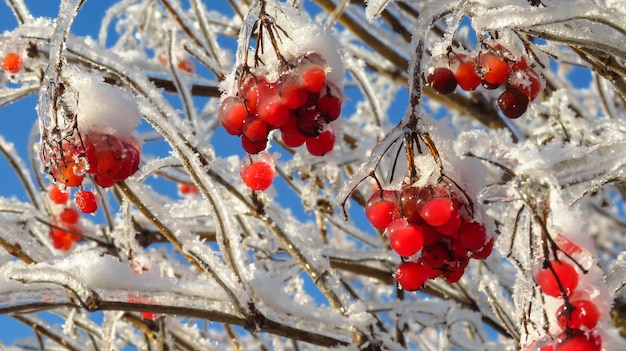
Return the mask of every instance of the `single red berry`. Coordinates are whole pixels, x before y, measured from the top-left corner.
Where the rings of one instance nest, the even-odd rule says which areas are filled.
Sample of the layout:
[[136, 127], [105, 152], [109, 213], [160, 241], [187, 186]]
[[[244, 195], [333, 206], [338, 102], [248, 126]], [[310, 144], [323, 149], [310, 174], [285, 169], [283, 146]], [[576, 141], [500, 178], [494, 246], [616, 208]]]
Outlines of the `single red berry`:
[[79, 213], [74, 209], [72, 208], [66, 208], [59, 214], [59, 218], [63, 223], [73, 224], [77, 223], [80, 217]]
[[317, 65], [313, 64], [308, 64], [303, 70], [301, 80], [302, 78], [302, 84], [305, 88], [308, 91], [316, 93], [321, 91], [324, 86], [326, 79], [326, 74], [325, 70], [321, 67]]
[[279, 127], [287, 123], [290, 117], [290, 112], [287, 106], [279, 99], [277, 98], [270, 101], [261, 101], [260, 103], [258, 115], [261, 120], [270, 125], [275, 127]]
[[486, 244], [487, 240], [487, 236], [485, 228], [480, 224], [476, 222], [462, 224], [459, 230], [459, 239], [465, 248], [471, 251], [475, 251], [480, 249]]
[[264, 140], [260, 142], [256, 142], [251, 140], [243, 134], [241, 137], [241, 143], [244, 150], [245, 151], [250, 154], [256, 154], [266, 149], [267, 145], [267, 139]]
[[378, 229], [384, 230], [392, 221], [400, 216], [397, 204], [395, 192], [382, 190], [374, 193], [367, 202], [365, 208], [365, 212], [366, 216], [372, 225], [373, 226]]
[[[551, 270], [546, 264], [546, 267], [542, 267], [535, 273], [535, 279], [540, 289], [547, 295], [554, 297], [562, 297], [563, 292], [566, 296], [570, 296], [576, 288], [578, 283], [578, 274], [572, 265], [563, 261], [550, 260], [548, 263], [552, 268]], [[559, 288], [559, 282], [561, 286]]]
[[388, 237], [391, 248], [401, 256], [405, 257], [409, 257], [415, 254], [421, 250], [423, 246], [423, 227], [409, 224], [405, 218], [400, 218], [391, 222], [387, 227], [384, 234]]
[[59, 204], [64, 204], [68, 201], [70, 196], [70, 192], [68, 191], [61, 190], [58, 185], [54, 184], [51, 188], [49, 192], [49, 197], [54, 203]]
[[559, 326], [564, 330], [569, 329], [583, 329], [592, 330], [597, 324], [600, 317], [600, 312], [595, 304], [588, 300], [576, 300], [574, 301], [570, 301], [570, 307], [566, 304], [562, 305], [557, 311], [556, 315]]
[[600, 351], [602, 348], [602, 342], [601, 338], [597, 333], [591, 332], [586, 332], [582, 330], [574, 329], [569, 329], [562, 332], [557, 338], [555, 342], [555, 351]]
[[186, 58], [181, 59], [178, 64], [177, 66], [179, 69], [188, 73], [193, 73], [195, 70], [195, 66], [193, 62], [189, 57], [184, 57]]
[[78, 209], [82, 212], [87, 214], [94, 213], [98, 208], [96, 196], [92, 191], [79, 190], [76, 194], [75, 199], [75, 204]]
[[220, 108], [218, 111], [218, 121], [227, 132], [232, 135], [241, 135], [244, 123], [244, 121], [248, 115], [248, 112], [241, 98], [229, 96], [222, 101]]
[[460, 214], [456, 205], [454, 205], [449, 220], [442, 225], [436, 226], [436, 230], [443, 235], [449, 238], [454, 239], [458, 239], [458, 233], [462, 223], [462, 218]]
[[124, 151], [122, 158], [122, 166], [118, 173], [113, 177], [117, 181], [121, 181], [126, 179], [136, 173], [139, 167], [140, 159], [140, 152], [138, 144], [133, 140], [123, 142]]
[[179, 185], [179, 189], [180, 193], [187, 195], [193, 194], [197, 194], [199, 191], [198, 187], [195, 185], [186, 183], [182, 183], [180, 184]]
[[482, 80], [480, 76], [477, 73], [477, 68], [474, 62], [469, 61], [461, 64], [456, 70], [455, 75], [458, 85], [465, 91], [472, 91], [476, 89], [480, 84]]
[[462, 277], [464, 274], [464, 268], [461, 268], [463, 269], [448, 271], [443, 271], [443, 276], [446, 281], [451, 284], [458, 282]]
[[291, 75], [283, 75], [279, 84], [280, 88], [280, 96], [285, 106], [290, 109], [294, 110], [299, 108], [306, 104], [308, 97], [306, 88], [296, 82]]
[[483, 71], [484, 80], [488, 83], [493, 84], [501, 84], [505, 82], [511, 73], [511, 68], [509, 64], [501, 58], [494, 54], [488, 53], [480, 56], [480, 66], [482, 67]]
[[451, 217], [453, 210], [454, 210], [452, 202], [449, 198], [438, 197], [431, 200], [425, 203], [421, 208], [419, 212], [421, 217], [427, 223], [432, 226], [437, 226], [445, 224]]
[[529, 103], [529, 97], [520, 90], [514, 87], [510, 86], [498, 97], [497, 103], [503, 114], [507, 117], [513, 119], [517, 118], [523, 115], [526, 111]]
[[13, 74], [17, 74], [23, 67], [24, 63], [22, 57], [18, 54], [14, 52], [10, 52], [3, 58], [2, 65], [3, 70]]
[[449, 69], [445, 67], [437, 67], [432, 73], [427, 76], [427, 83], [436, 91], [441, 94], [449, 94], [453, 92], [456, 88], [457, 82], [456, 78], [453, 72]]
[[60, 183], [65, 185], [67, 187], [76, 187], [82, 184], [84, 177], [81, 175], [77, 175], [74, 170], [75, 162], [73, 161], [66, 161], [56, 167], [52, 170], [54, 178]]
[[240, 175], [245, 184], [251, 189], [257, 191], [266, 190], [271, 185], [275, 175], [274, 165], [260, 160], [248, 164], [244, 163], [240, 169]]
[[306, 140], [304, 136], [300, 134], [296, 134], [292, 135], [291, 134], [281, 133], [281, 138], [284, 144], [289, 147], [295, 148], [300, 146], [304, 144]]
[[249, 117], [245, 119], [244, 124], [242, 129], [243, 135], [247, 137], [251, 141], [258, 143], [265, 141], [267, 139], [270, 129], [269, 125], [265, 122], [258, 118]]
[[323, 156], [328, 153], [333, 149], [335, 141], [335, 133], [331, 130], [325, 130], [316, 137], [314, 138], [306, 138], [306, 147], [309, 153], [314, 156]]
[[328, 123], [333, 121], [339, 118], [341, 111], [341, 106], [342, 102], [338, 97], [334, 96], [322, 96], [318, 101], [317, 105], [317, 109], [324, 119]]
[[422, 288], [428, 281], [436, 276], [436, 272], [431, 268], [415, 262], [402, 262], [397, 268], [394, 276], [398, 283], [404, 290], [411, 291], [416, 291]]

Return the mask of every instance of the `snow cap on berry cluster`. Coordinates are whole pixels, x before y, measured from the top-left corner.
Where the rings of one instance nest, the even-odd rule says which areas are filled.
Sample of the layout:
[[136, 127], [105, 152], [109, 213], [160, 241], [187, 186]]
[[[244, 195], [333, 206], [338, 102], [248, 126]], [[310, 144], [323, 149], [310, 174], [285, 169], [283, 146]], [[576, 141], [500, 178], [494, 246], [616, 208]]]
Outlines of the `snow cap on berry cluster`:
[[[265, 12], [274, 19], [276, 28], [274, 32], [281, 55], [289, 62], [293, 62], [307, 55], [318, 54], [327, 62], [326, 73], [327, 81], [342, 90], [343, 86], [343, 78], [345, 73], [342, 59], [339, 51], [340, 45], [331, 32], [309, 18], [306, 12], [302, 12], [288, 4], [276, 1], [266, 1]], [[221, 83], [220, 88], [228, 95], [235, 95], [236, 84], [233, 84], [238, 68], [245, 64], [252, 68], [255, 75], [263, 75], [268, 81], [273, 82], [277, 80], [282, 72], [280, 62], [266, 33], [264, 37], [263, 50], [259, 50], [258, 54], [263, 63], [262, 67], [255, 67], [254, 49], [249, 50], [249, 39], [254, 22], [258, 19], [259, 9], [254, 7], [249, 13], [242, 28], [238, 41], [239, 45], [235, 68]]]
[[125, 91], [120, 88], [103, 82], [100, 77], [92, 75], [83, 74], [78, 72], [73, 72], [68, 77], [70, 88], [76, 91], [76, 95], [78, 99], [76, 110], [78, 128], [82, 134], [91, 131], [107, 134], [114, 135], [121, 139], [126, 139], [131, 138], [134, 129], [140, 122], [141, 114], [136, 103], [129, 92]]

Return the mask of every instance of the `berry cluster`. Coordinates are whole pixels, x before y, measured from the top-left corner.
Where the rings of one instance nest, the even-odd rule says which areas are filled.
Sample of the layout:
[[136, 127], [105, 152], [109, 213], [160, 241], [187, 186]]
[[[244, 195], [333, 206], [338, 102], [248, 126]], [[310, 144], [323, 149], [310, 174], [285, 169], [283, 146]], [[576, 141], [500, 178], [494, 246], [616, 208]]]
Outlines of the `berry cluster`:
[[[579, 288], [579, 274], [575, 266], [561, 259], [553, 259], [544, 262], [542, 266], [537, 269], [534, 276], [538, 286], [544, 294], [563, 301], [555, 313], [558, 325], [562, 331], [556, 338], [543, 341], [537, 349], [541, 351], [572, 351], [576, 350], [597, 351], [602, 350], [602, 340], [596, 328], [600, 319], [601, 313], [596, 304], [589, 300], [588, 293]], [[570, 255], [581, 252], [581, 248], [559, 235], [560, 239], [556, 239], [560, 248]]]
[[22, 57], [18, 53], [14, 52], [9, 52], [3, 57], [1, 66], [2, 70], [3, 70], [12, 74], [16, 74], [20, 72], [24, 65], [24, 61]]
[[261, 75], [256, 75], [246, 69], [238, 78], [238, 89], [235, 96], [228, 96], [223, 100], [218, 113], [219, 122], [229, 134], [240, 136], [243, 149], [250, 154], [258, 153], [266, 148], [269, 132], [275, 129], [280, 129], [282, 141], [289, 147], [298, 147], [304, 144], [311, 155], [322, 156], [332, 150], [335, 140], [334, 132], [327, 125], [338, 118], [341, 112], [342, 94], [334, 85], [326, 80], [326, 63], [320, 55], [311, 54], [299, 58], [281, 68], [280, 77], [275, 82], [271, 82]]
[[[70, 187], [82, 187], [84, 179], [87, 174], [92, 175], [94, 183], [102, 187], [111, 187], [118, 181], [126, 180], [138, 170], [140, 155], [139, 145], [134, 139], [122, 140], [113, 135], [96, 132], [89, 132], [80, 137], [77, 133], [63, 140], [59, 147], [45, 148], [43, 157], [51, 174], [58, 183]], [[77, 207], [84, 213], [94, 213], [97, 209], [97, 200], [95, 194], [88, 191], [81, 190], [77, 192], [75, 202]]]
[[529, 67], [525, 57], [514, 59], [512, 54], [499, 45], [497, 49], [481, 52], [475, 55], [452, 53], [442, 59], [435, 59], [436, 63], [432, 65], [427, 71], [426, 81], [434, 90], [441, 94], [448, 94], [453, 92], [458, 85], [463, 91], [473, 91], [481, 85], [486, 89], [492, 90], [503, 86], [504, 90], [497, 99], [497, 105], [505, 116], [512, 119], [517, 118], [525, 113], [529, 103], [534, 100], [542, 89], [543, 80], [540, 73], [533, 68]]
[[80, 218], [79, 213], [73, 208], [67, 205], [71, 193], [62, 191], [59, 187], [55, 185], [50, 190], [48, 193], [50, 199], [54, 204], [63, 205], [62, 209], [59, 213], [55, 215], [54, 225], [50, 230], [49, 236], [52, 239], [53, 245], [56, 249], [66, 251], [70, 250], [74, 243], [79, 241], [80, 237], [74, 234], [81, 234], [82, 231], [78, 223]]
[[366, 203], [366, 215], [371, 224], [378, 229], [384, 229], [390, 245], [404, 260], [397, 268], [395, 277], [402, 288], [409, 291], [419, 290], [428, 280], [443, 276], [449, 283], [457, 282], [462, 276], [470, 258], [483, 259], [489, 256], [493, 248], [493, 239], [489, 238], [483, 226], [476, 222], [472, 222], [465, 203], [446, 185], [437, 184], [424, 187], [409, 186], [399, 191], [380, 190], [374, 193]]

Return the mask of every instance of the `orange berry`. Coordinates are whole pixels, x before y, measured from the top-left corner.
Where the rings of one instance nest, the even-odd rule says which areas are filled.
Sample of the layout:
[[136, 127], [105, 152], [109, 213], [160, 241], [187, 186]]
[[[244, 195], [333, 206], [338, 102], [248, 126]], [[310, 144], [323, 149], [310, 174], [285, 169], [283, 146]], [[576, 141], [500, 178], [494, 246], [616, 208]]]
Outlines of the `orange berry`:
[[2, 62], [2, 68], [3, 70], [13, 74], [17, 74], [23, 67], [24, 63], [21, 56], [14, 52], [9, 52], [4, 58]]

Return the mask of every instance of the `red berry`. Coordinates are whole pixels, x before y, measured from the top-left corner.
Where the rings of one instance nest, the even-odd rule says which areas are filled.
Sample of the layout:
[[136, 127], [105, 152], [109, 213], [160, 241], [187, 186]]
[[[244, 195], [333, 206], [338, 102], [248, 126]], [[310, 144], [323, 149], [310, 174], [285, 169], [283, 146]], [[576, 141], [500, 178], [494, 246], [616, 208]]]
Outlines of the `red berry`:
[[535, 279], [541, 290], [547, 295], [554, 297], [562, 297], [562, 292], [559, 286], [559, 281], [565, 295], [570, 296], [578, 285], [578, 274], [573, 266], [566, 262], [553, 260], [550, 260], [549, 263], [554, 271], [554, 272], [548, 267], [542, 267], [536, 272]]
[[199, 191], [198, 187], [196, 185], [184, 183], [181, 183], [179, 186], [179, 191], [183, 194], [188, 195], [193, 194], [197, 194]]
[[508, 63], [498, 56], [490, 53], [488, 53], [480, 56], [480, 65], [484, 71], [484, 79], [487, 83], [494, 84], [501, 84], [505, 82], [511, 73], [511, 68]]
[[423, 227], [409, 224], [404, 218], [393, 220], [386, 229], [385, 233], [388, 237], [391, 248], [401, 256], [406, 257], [412, 256], [422, 249], [423, 245]]
[[392, 221], [400, 216], [398, 210], [395, 193], [394, 191], [386, 191], [382, 190], [374, 193], [367, 202], [365, 208], [365, 212], [366, 216], [370, 222], [375, 228], [384, 230]]
[[326, 79], [326, 74], [325, 70], [321, 67], [317, 65], [313, 64], [308, 64], [304, 69], [302, 73], [302, 84], [306, 90], [312, 92], [316, 93], [322, 90], [324, 86]]
[[341, 106], [342, 102], [338, 97], [332, 96], [321, 96], [317, 103], [317, 109], [324, 118], [325, 122], [331, 122], [339, 118], [341, 111]]
[[258, 114], [260, 119], [266, 123], [270, 125], [275, 127], [279, 127], [287, 123], [290, 117], [290, 112], [286, 105], [280, 100], [277, 98], [270, 101], [261, 101]]
[[563, 305], [558, 309], [556, 314], [559, 326], [564, 330], [569, 329], [583, 329], [592, 330], [597, 324], [600, 317], [600, 313], [596, 305], [592, 302], [588, 300], [577, 300], [575, 301], [569, 301], [571, 306]]
[[419, 213], [420, 208], [424, 202], [429, 200], [431, 196], [430, 192], [426, 189], [423, 189], [413, 186], [403, 189], [399, 197], [398, 203], [401, 215], [406, 218], [409, 223], [416, 224], [425, 224]]
[[218, 111], [218, 121], [227, 132], [232, 135], [241, 135], [244, 121], [248, 115], [248, 112], [241, 98], [229, 96], [222, 101], [220, 108]]
[[186, 58], [181, 59], [177, 66], [180, 69], [184, 71], [189, 73], [193, 73], [195, 70], [195, 66], [193, 62], [189, 57], [184, 57]]
[[[439, 226], [436, 226], [436, 230], [443, 235], [449, 238], [454, 239], [458, 238], [458, 232], [461, 226], [462, 222], [462, 218], [456, 206], [454, 206], [450, 217], [448, 221], [443, 224]], [[454, 200], [453, 203], [454, 205]]]
[[435, 277], [437, 272], [431, 268], [415, 262], [402, 262], [397, 268], [395, 274], [395, 278], [399, 284], [404, 290], [411, 291], [417, 291], [425, 285], [427, 281]]
[[252, 154], [256, 154], [266, 149], [267, 145], [267, 139], [264, 140], [260, 142], [254, 142], [244, 135], [242, 135], [241, 138], [241, 143], [243, 148], [247, 153]]
[[80, 237], [69, 233], [66, 230], [74, 232], [81, 232], [78, 228], [72, 225], [66, 225], [68, 224], [62, 226], [67, 230], [56, 228], [52, 228], [50, 232], [50, 237], [53, 242], [53, 246], [57, 249], [61, 250], [66, 251], [70, 250], [74, 243], [79, 241]]
[[76, 187], [82, 184], [84, 177], [81, 175], [77, 175], [74, 170], [75, 162], [73, 161], [68, 161], [64, 162], [62, 161], [57, 167], [52, 170], [54, 178], [60, 183], [64, 184], [67, 187]]
[[244, 124], [242, 129], [243, 135], [247, 137], [251, 141], [258, 143], [265, 141], [267, 139], [270, 129], [267, 123], [266, 123], [260, 119], [248, 116], [250, 117], [245, 119]]
[[299, 108], [306, 104], [308, 97], [306, 88], [299, 84], [289, 75], [285, 75], [281, 78], [280, 85], [280, 96], [285, 106], [290, 109], [294, 110]]
[[448, 198], [437, 197], [425, 203], [419, 212], [421, 217], [427, 223], [432, 226], [437, 226], [445, 224], [451, 217], [453, 209], [453, 205], [451, 200]]
[[251, 189], [257, 191], [261, 191], [267, 189], [271, 185], [275, 175], [274, 165], [270, 156], [265, 153], [262, 153], [253, 158], [250, 154], [242, 164], [240, 170], [240, 175], [245, 184]]
[[64, 204], [68, 201], [70, 196], [70, 192], [61, 190], [58, 185], [54, 184], [51, 188], [49, 192], [49, 197], [54, 203], [59, 204]]
[[514, 87], [510, 86], [498, 97], [497, 102], [498, 106], [506, 117], [513, 119], [518, 118], [526, 112], [529, 102], [528, 96], [518, 89]]
[[464, 91], [471, 91], [476, 89], [480, 84], [482, 80], [478, 74], [477, 75], [476, 64], [473, 62], [469, 61], [461, 64], [456, 70], [455, 75], [458, 84]]
[[487, 240], [487, 235], [484, 227], [476, 222], [472, 222], [463, 224], [459, 230], [459, 239], [465, 248], [471, 251], [475, 251], [480, 249], [486, 244]]
[[441, 94], [447, 94], [451, 93], [455, 90], [457, 85], [457, 81], [455, 76], [453, 72], [449, 69], [445, 67], [437, 67], [432, 73], [427, 76], [427, 83], [436, 91]]
[[136, 173], [138, 169], [140, 161], [140, 152], [138, 144], [133, 140], [124, 142], [123, 141], [124, 151], [122, 159], [123, 164], [121, 169], [119, 171], [113, 178], [118, 181], [124, 180]]
[[522, 71], [516, 71], [509, 79], [509, 84], [510, 86], [518, 89], [522, 92], [528, 97], [529, 101], [533, 101], [538, 95], [541, 90], [541, 86], [542, 84], [538, 73], [530, 68]]
[[82, 212], [87, 214], [94, 213], [98, 208], [96, 196], [93, 192], [89, 191], [80, 190], [76, 193], [75, 200], [75, 204], [78, 209]]
[[3, 58], [2, 65], [3, 70], [13, 74], [17, 74], [23, 67], [24, 63], [21, 56], [14, 52], [10, 52]]
[[555, 344], [555, 351], [600, 351], [602, 348], [602, 341], [600, 336], [595, 332], [588, 333], [584, 331], [575, 329], [569, 329], [561, 333], [557, 338]]
[[335, 140], [335, 133], [331, 130], [327, 130], [320, 133], [316, 138], [310, 138], [306, 139], [306, 147], [309, 153], [314, 156], [323, 156], [332, 150], [334, 146]]
[[73, 224], [77, 223], [80, 217], [79, 213], [74, 209], [72, 208], [66, 208], [59, 214], [59, 218], [63, 223]]
[[300, 134], [296, 134], [292, 135], [284, 133], [281, 133], [281, 138], [284, 144], [289, 147], [295, 148], [300, 146], [304, 144], [306, 140], [304, 136]]

